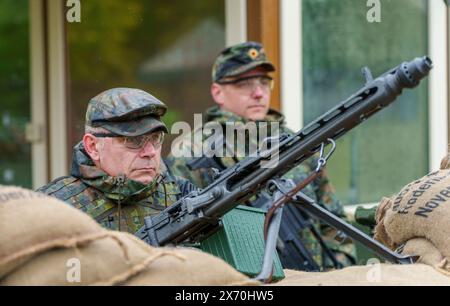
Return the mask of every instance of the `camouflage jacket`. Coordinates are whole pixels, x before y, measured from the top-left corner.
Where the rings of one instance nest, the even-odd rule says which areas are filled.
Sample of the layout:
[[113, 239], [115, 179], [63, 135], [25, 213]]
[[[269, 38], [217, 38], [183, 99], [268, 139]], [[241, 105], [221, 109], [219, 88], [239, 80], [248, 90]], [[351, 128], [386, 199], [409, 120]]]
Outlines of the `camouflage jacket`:
[[166, 171], [152, 183], [147, 185], [121, 177], [112, 177], [96, 167], [85, 151], [81, 143], [74, 148], [71, 176], [59, 178], [37, 190], [66, 202], [90, 215], [105, 228], [124, 231], [134, 234], [143, 226], [144, 217], [158, 213], [162, 210], [193, 190], [194, 186], [187, 180], [172, 176]]
[[[190, 142], [183, 138], [179, 138], [171, 145], [177, 147], [183, 157], [174, 157], [170, 155], [167, 157], [166, 162], [171, 172], [175, 175], [186, 178], [198, 186], [203, 188], [213, 181], [213, 173], [211, 169], [204, 169], [190, 170], [186, 165], [193, 160], [195, 146], [201, 146], [201, 143], [194, 142], [189, 146], [183, 145]], [[309, 185], [302, 191], [322, 206], [341, 218], [345, 218], [343, 207], [336, 197], [332, 186], [324, 169], [322, 176]], [[213, 121], [224, 125], [229, 122], [239, 122], [245, 124], [249, 122], [230, 112], [225, 111], [216, 106], [209, 109], [204, 116], [204, 123]], [[316, 168], [318, 157], [314, 156], [282, 176], [285, 178], [291, 179], [298, 183], [306, 179]], [[347, 253], [341, 256], [343, 264], [348, 265], [347, 256], [353, 257], [354, 250], [353, 246], [347, 246], [344, 248], [334, 242], [335, 231], [326, 225], [320, 225], [316, 222], [316, 226], [321, 230], [325, 240], [334, 251]], [[318, 263], [322, 262], [322, 252], [319, 244], [308, 231], [299, 233], [308, 249], [309, 249]], [[269, 125], [273, 122], [278, 123], [279, 131], [280, 134], [286, 133], [290, 135], [294, 133], [286, 127], [284, 118], [281, 114], [274, 110], [270, 110], [264, 122]], [[220, 157], [220, 163], [226, 167], [231, 166], [243, 158]], [[193, 134], [197, 131], [193, 131], [191, 135], [183, 136], [193, 138]], [[208, 137], [203, 136], [203, 140]], [[246, 139], [249, 142], [253, 140]]]

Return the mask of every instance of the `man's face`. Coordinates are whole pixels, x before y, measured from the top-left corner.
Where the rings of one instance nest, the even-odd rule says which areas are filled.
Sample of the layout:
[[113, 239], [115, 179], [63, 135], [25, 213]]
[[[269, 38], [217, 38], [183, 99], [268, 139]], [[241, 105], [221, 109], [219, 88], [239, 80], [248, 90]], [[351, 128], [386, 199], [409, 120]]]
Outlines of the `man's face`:
[[161, 146], [158, 142], [156, 134], [163, 132], [156, 132], [140, 138], [136, 138], [114, 137], [101, 139], [99, 151], [99, 159], [97, 166], [111, 176], [116, 176], [123, 174], [128, 178], [148, 185], [160, 173], [161, 155]]
[[234, 113], [237, 115], [253, 121], [264, 120], [269, 110], [271, 94], [271, 90], [273, 82], [266, 71], [260, 67], [235, 77], [225, 79], [213, 84], [211, 88], [211, 92], [214, 99], [220, 106], [223, 109]]

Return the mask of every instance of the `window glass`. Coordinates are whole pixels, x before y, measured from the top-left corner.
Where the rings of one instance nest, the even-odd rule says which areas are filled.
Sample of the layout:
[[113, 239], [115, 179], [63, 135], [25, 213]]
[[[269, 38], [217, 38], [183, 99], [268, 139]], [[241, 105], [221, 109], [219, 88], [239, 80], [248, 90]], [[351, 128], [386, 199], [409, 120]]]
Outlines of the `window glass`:
[[[365, 82], [361, 72], [361, 67], [368, 66], [375, 77], [405, 61], [427, 54], [428, 27], [427, 0], [407, 0], [381, 1], [380, 22], [369, 23], [366, 15], [371, 8], [366, 6], [366, 1], [356, 0], [302, 0], [302, 19], [304, 99], [304, 122], [308, 123], [362, 87]], [[428, 173], [428, 100], [427, 81], [413, 90], [405, 90], [403, 94], [393, 105], [377, 114], [338, 141], [338, 147], [328, 166], [331, 179], [337, 190], [339, 198], [345, 203], [354, 204], [359, 203], [378, 202], [382, 196], [387, 196], [397, 192], [405, 184]]]
[[[187, 1], [173, 0], [153, 0], [149, 1], [133, 0], [91, 0], [81, 2], [81, 22], [67, 24], [67, 37], [69, 61], [69, 119], [70, 142], [72, 146], [81, 140], [84, 127], [84, 118], [87, 104], [90, 99], [104, 90], [116, 87], [128, 87], [139, 88], [149, 92], [167, 104], [170, 109], [164, 119], [169, 127], [173, 122], [182, 120], [192, 123], [194, 113], [202, 113], [206, 107], [212, 105], [209, 88], [211, 81], [211, 67], [216, 56], [225, 46], [225, 0], [218, 1], [191, 0]], [[177, 135], [166, 138], [164, 149], [166, 155], [170, 147], [170, 143]]]
[[32, 188], [31, 157], [31, 145], [26, 139], [25, 128], [30, 119], [30, 87], [29, 54], [29, 13], [28, 0], [1, 0], [0, 5], [0, 122], [0, 184], [9, 185], [16, 185], [28, 188]]

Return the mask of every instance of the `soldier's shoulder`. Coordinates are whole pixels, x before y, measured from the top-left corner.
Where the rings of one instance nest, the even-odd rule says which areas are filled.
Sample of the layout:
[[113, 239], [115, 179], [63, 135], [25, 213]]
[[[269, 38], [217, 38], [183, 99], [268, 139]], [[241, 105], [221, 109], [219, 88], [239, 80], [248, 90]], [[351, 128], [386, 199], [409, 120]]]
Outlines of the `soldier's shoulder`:
[[64, 176], [54, 180], [48, 184], [37, 189], [36, 191], [52, 196], [64, 201], [86, 190], [88, 186], [79, 179], [71, 176]]

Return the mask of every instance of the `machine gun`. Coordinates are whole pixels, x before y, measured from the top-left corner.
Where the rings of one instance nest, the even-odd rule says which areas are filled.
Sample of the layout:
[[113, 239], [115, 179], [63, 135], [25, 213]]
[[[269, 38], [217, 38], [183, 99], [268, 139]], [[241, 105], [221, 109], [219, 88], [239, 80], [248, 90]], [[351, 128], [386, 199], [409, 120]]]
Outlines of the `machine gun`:
[[[346, 100], [336, 106], [292, 136], [283, 135], [266, 150], [259, 150], [255, 157], [249, 157], [219, 173], [214, 182], [202, 190], [192, 192], [157, 215], [145, 218], [145, 225], [135, 234], [152, 246], [163, 246], [169, 244], [181, 244], [201, 242], [217, 230], [220, 225], [220, 218], [240, 203], [244, 203], [259, 192], [268, 188], [274, 180], [280, 179], [284, 174], [324, 148], [328, 143], [332, 143], [347, 132], [390, 104], [401, 94], [403, 89], [416, 87], [432, 68], [432, 62], [428, 57], [424, 57], [405, 62], [374, 79], [369, 70], [365, 68], [366, 85]], [[352, 238], [360, 242], [390, 262], [402, 264], [412, 263], [415, 258], [402, 256], [392, 251], [318, 205], [301, 193], [295, 193], [290, 197], [301, 209], [323, 221]], [[287, 191], [279, 190], [283, 195]]]

